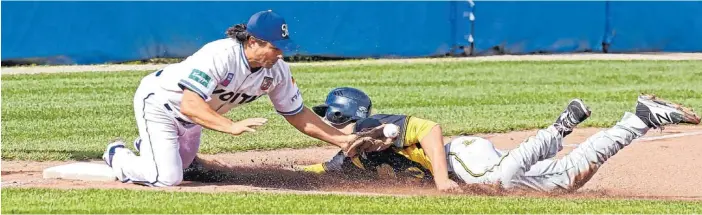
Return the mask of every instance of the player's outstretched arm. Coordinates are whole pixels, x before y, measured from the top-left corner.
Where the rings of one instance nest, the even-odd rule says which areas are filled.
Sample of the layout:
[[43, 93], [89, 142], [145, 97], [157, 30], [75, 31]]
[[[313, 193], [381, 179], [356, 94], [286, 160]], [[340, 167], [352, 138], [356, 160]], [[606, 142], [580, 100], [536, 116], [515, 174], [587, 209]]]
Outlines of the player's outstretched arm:
[[382, 129], [382, 125], [372, 129], [372, 131], [347, 135], [322, 121], [319, 117], [306, 107], [303, 107], [302, 111], [293, 115], [284, 115], [285, 119], [298, 130], [309, 136], [332, 144], [340, 147], [346, 156], [350, 157], [355, 156], [358, 152], [358, 150], [369, 151], [380, 150], [379, 146], [386, 145], [392, 141], [382, 141], [387, 139], [383, 137]]
[[206, 128], [234, 135], [238, 135], [244, 132], [255, 132], [254, 128], [261, 126], [267, 122], [267, 119], [263, 118], [255, 118], [247, 119], [237, 122], [235, 122], [221, 115], [215, 111], [196, 93], [187, 89], [183, 91], [183, 96], [180, 108], [181, 113], [193, 120], [196, 123]]
[[428, 134], [421, 139], [420, 144], [424, 150], [425, 154], [429, 157], [432, 167], [434, 180], [438, 189], [442, 191], [461, 191], [461, 190], [457, 183], [448, 178], [448, 173], [446, 153], [444, 148], [442, 131], [440, 125], [436, 124], [438, 125], [433, 126]]
[[343, 133], [337, 129], [332, 127], [325, 123], [307, 107], [303, 107], [302, 111], [294, 115], [284, 115], [285, 119], [298, 130], [303, 133], [311, 137], [330, 143], [339, 147], [343, 150], [346, 151], [350, 145], [349, 142], [352, 137]]

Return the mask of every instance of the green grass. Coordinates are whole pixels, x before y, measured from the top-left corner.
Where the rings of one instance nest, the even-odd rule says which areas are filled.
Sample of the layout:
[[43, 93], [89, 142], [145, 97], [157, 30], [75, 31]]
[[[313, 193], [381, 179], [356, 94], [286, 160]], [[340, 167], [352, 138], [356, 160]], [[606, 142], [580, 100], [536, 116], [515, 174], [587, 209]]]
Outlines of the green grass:
[[613, 213], [662, 213], [673, 214], [702, 212], [702, 202], [682, 201], [568, 199], [521, 197], [490, 197], [472, 196], [450, 197], [381, 197], [359, 196], [320, 195], [269, 194], [257, 193], [200, 193], [122, 190], [58, 190], [46, 189], [2, 188], [3, 200], [2, 213], [51, 213], [55, 214], [76, 213], [111, 213], [115, 214], [136, 213], [180, 213], [204, 213], [208, 214], [221, 213], [290, 213], [339, 213], [427, 214], [470, 213], [586, 213], [590, 214]]
[[[441, 122], [447, 135], [481, 132], [501, 132], [544, 127], [552, 122], [571, 98], [580, 97], [593, 108], [593, 116], [582, 126], [611, 127], [627, 111], [633, 111], [638, 92], [653, 92], [664, 98], [689, 105], [698, 109], [702, 107], [702, 61], [573, 61], [569, 62], [455, 62], [376, 65], [318, 66], [293, 67], [293, 72], [308, 107], [321, 103], [328, 91], [335, 87], [352, 86], [366, 91], [374, 101], [374, 113], [405, 113]], [[2, 159], [41, 160], [54, 160], [99, 158], [107, 141], [116, 137], [122, 137], [131, 142], [137, 135], [132, 107], [133, 94], [141, 78], [151, 71], [137, 72], [83, 73], [21, 75], [2, 75]], [[296, 148], [326, 144], [300, 133], [276, 114], [266, 96], [248, 105], [234, 110], [225, 116], [237, 120], [252, 117], [266, 117], [271, 121], [256, 133], [236, 137], [208, 130], [204, 132], [201, 153], [216, 153], [255, 149]]]

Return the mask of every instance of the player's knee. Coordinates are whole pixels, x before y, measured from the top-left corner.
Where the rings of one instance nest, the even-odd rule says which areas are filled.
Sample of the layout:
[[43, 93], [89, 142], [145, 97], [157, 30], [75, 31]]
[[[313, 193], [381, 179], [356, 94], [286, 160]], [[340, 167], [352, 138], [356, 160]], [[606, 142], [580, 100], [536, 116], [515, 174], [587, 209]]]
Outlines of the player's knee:
[[176, 186], [182, 183], [182, 177], [178, 178], [172, 177], [174, 178], [167, 178], [163, 180], [158, 180], [160, 181], [158, 182], [164, 186]]
[[176, 171], [172, 173], [162, 176], [161, 175], [158, 179], [158, 182], [164, 186], [176, 186], [182, 183], [183, 179], [183, 171]]

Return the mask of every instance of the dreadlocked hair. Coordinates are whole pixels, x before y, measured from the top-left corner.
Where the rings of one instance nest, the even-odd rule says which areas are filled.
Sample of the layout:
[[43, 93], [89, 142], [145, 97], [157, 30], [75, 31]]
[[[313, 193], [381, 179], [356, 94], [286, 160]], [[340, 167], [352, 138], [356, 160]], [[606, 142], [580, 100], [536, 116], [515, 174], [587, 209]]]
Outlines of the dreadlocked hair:
[[246, 32], [247, 27], [246, 24], [241, 23], [243, 24], [238, 24], [227, 29], [226, 32], [227, 37], [235, 39], [239, 41], [240, 42], [244, 42], [248, 40], [251, 35], [250, 36], [248, 32]]

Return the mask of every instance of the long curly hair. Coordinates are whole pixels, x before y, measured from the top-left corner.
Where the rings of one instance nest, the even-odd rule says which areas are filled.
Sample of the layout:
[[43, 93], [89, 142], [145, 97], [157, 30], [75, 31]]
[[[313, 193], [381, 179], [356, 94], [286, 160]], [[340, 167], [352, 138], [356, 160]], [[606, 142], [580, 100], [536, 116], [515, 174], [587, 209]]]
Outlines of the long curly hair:
[[225, 33], [227, 37], [235, 39], [242, 43], [246, 41], [251, 37], [253, 37], [246, 31], [247, 27], [246, 24], [241, 23], [243, 24], [238, 24], [228, 28]]

